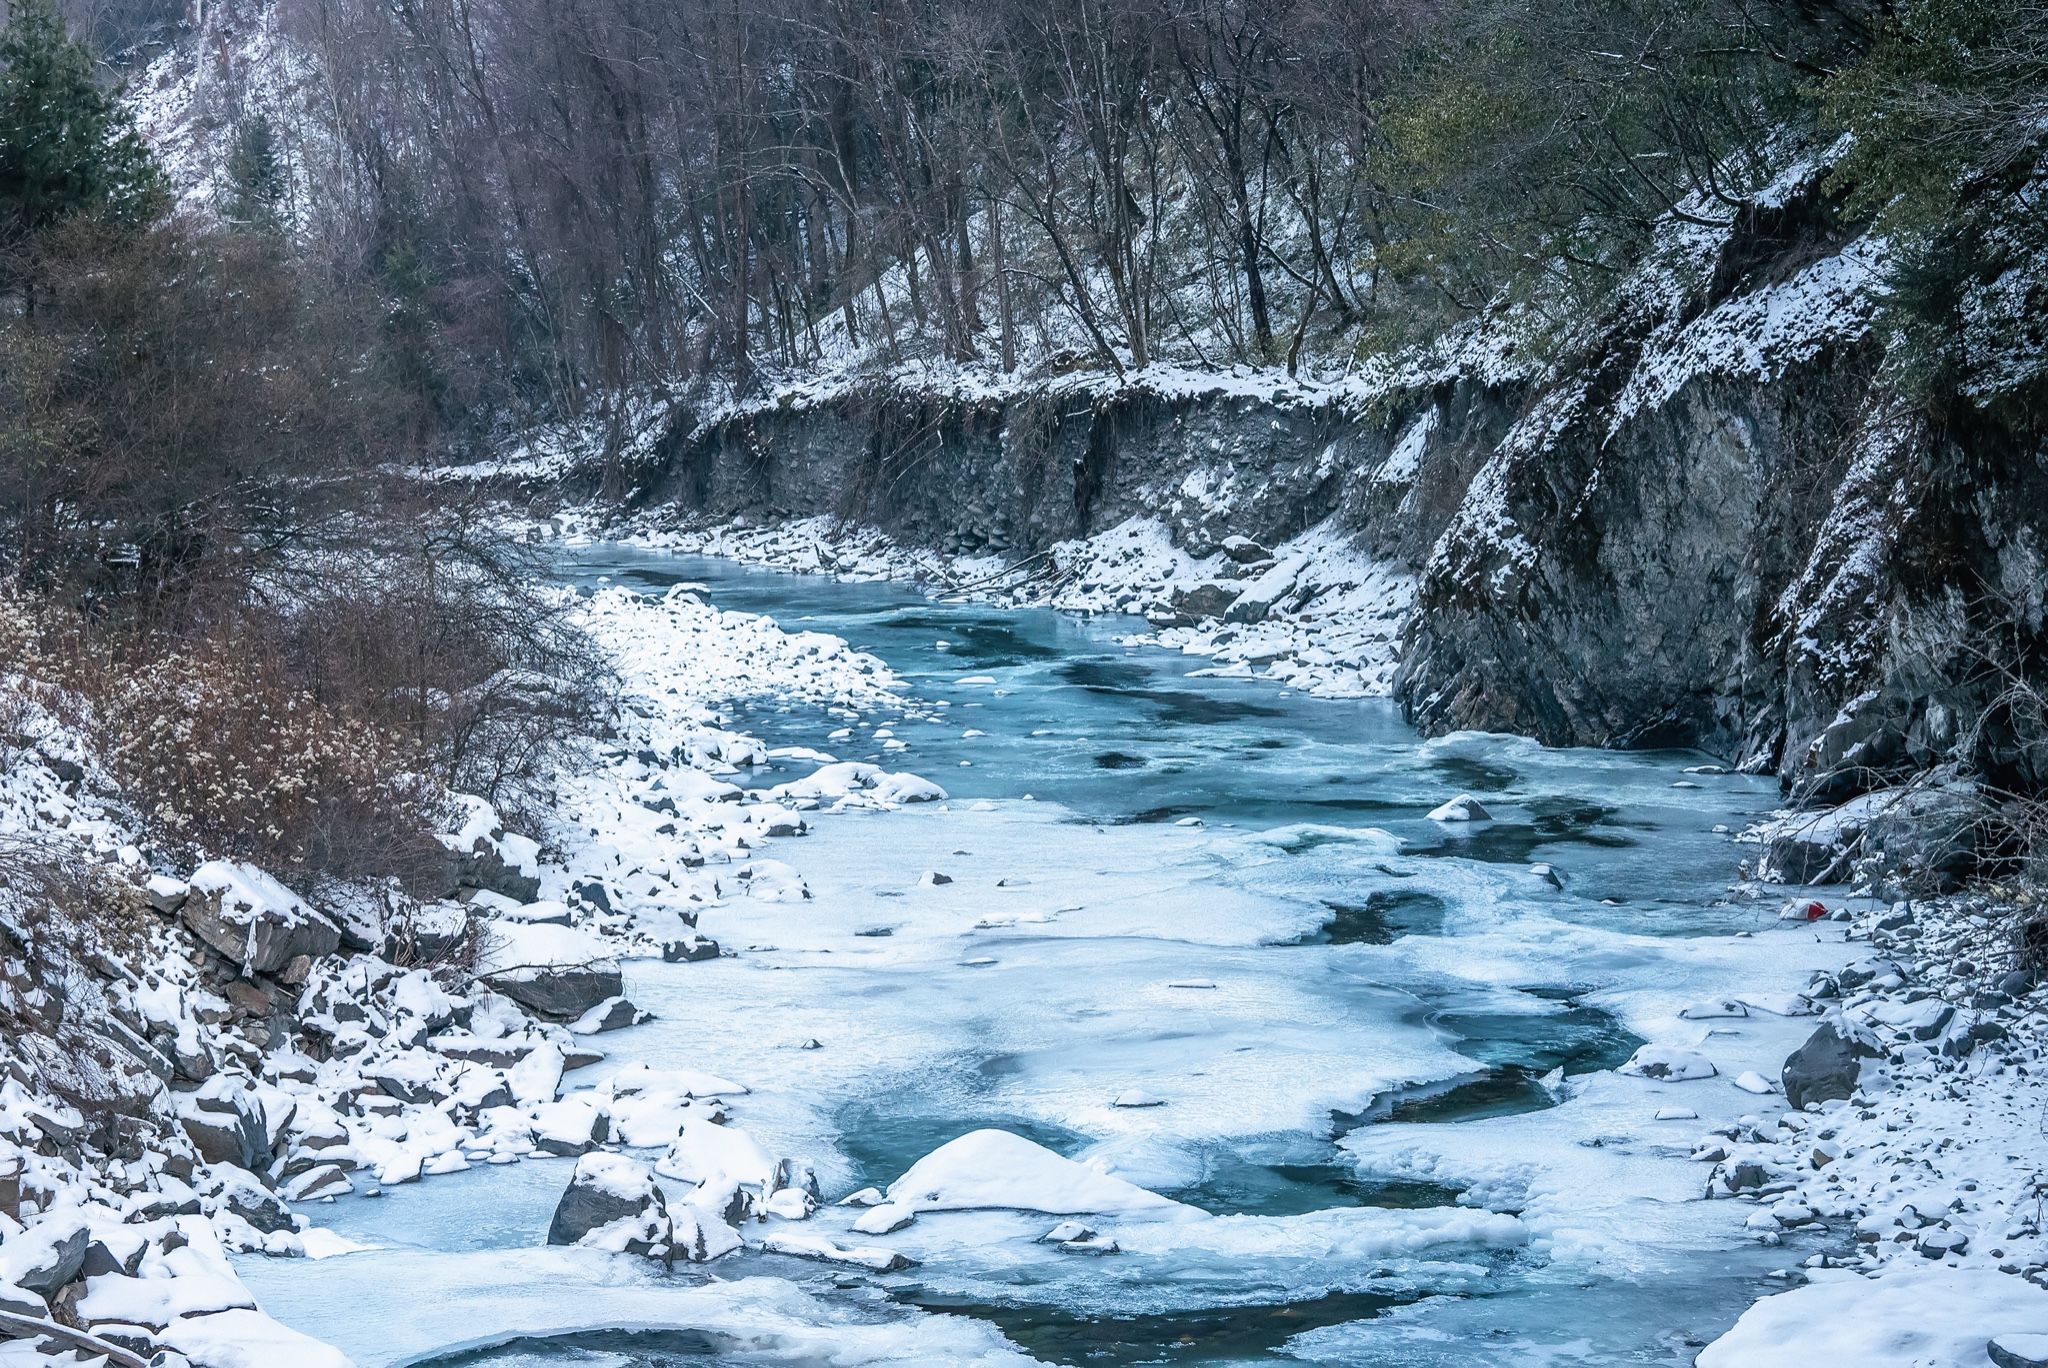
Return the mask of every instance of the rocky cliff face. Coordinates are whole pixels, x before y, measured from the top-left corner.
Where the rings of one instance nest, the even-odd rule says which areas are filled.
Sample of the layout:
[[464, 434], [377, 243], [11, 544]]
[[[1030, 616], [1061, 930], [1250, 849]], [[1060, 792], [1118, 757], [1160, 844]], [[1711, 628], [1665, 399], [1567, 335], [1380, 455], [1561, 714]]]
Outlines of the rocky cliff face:
[[1375, 556], [1421, 569], [1396, 692], [1425, 731], [1469, 727], [1523, 732], [1555, 745], [1699, 746], [1779, 776], [1800, 800], [1837, 800], [1957, 755], [2010, 782], [2026, 776], [1987, 660], [2039, 671], [2048, 608], [2048, 460], [1990, 422], [1911, 411], [1885, 388], [1883, 344], [1871, 331], [1884, 244], [1841, 229], [1811, 184], [1796, 183], [1719, 234], [1676, 244], [1571, 366], [1535, 373], [1500, 364], [1479, 346], [1339, 387], [1177, 375], [1119, 383], [1073, 379], [1010, 387], [881, 382], [701, 417], [675, 414], [639, 498], [717, 517], [839, 516], [940, 551], [1024, 557], [1137, 517], [1156, 519], [1198, 556], [1235, 534], [1272, 545], [1320, 524], [1348, 534]]

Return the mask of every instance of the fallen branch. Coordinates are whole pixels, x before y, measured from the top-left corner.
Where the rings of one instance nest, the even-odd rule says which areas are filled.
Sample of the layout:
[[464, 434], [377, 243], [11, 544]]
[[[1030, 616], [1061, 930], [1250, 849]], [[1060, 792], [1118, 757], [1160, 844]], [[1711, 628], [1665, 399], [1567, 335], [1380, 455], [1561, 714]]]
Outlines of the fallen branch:
[[85, 1351], [104, 1356], [114, 1368], [150, 1368], [146, 1360], [131, 1352], [86, 1331], [73, 1328], [60, 1323], [10, 1311], [0, 1310], [0, 1332], [15, 1338], [46, 1336], [58, 1339]]

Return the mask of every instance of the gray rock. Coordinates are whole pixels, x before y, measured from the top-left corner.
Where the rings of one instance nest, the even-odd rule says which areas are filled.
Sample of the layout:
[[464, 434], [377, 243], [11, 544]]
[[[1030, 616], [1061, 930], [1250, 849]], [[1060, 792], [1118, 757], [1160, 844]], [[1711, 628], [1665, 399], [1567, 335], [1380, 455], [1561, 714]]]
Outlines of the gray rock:
[[667, 962], [698, 962], [716, 959], [722, 953], [719, 944], [712, 938], [701, 936], [692, 936], [685, 939], [665, 942], [662, 947], [663, 959]]
[[470, 851], [453, 853], [452, 890], [476, 889], [495, 893], [523, 904], [539, 900], [540, 882], [537, 875], [529, 875], [506, 861], [494, 840], [480, 837]]
[[91, 1241], [89, 1231], [81, 1224], [61, 1235], [46, 1237], [35, 1231], [35, 1237], [41, 1242], [33, 1257], [26, 1260], [27, 1267], [16, 1268], [14, 1280], [19, 1287], [48, 1299], [54, 1299], [60, 1290], [81, 1276]]
[[540, 1016], [559, 1021], [572, 1021], [608, 999], [622, 994], [624, 976], [617, 965], [601, 962], [597, 964], [549, 967], [544, 969], [524, 968], [506, 974], [481, 976], [486, 985]]
[[673, 1230], [662, 1189], [652, 1182], [644, 1165], [617, 1155], [590, 1155], [580, 1162], [551, 1219], [547, 1240], [550, 1245], [574, 1245], [596, 1232], [626, 1221], [632, 1227], [624, 1242], [627, 1252], [666, 1256], [671, 1244]]
[[250, 1109], [210, 1100], [183, 1111], [179, 1118], [182, 1127], [204, 1161], [210, 1164], [231, 1164], [253, 1171], [268, 1165], [271, 1158], [266, 1125]]
[[233, 890], [209, 891], [195, 889], [179, 906], [181, 920], [206, 944], [248, 973], [275, 974], [300, 956], [317, 958], [337, 951], [341, 941], [340, 929], [320, 914], [302, 905], [290, 911], [267, 907], [255, 908], [237, 900]]
[[294, 1220], [290, 1209], [282, 1199], [252, 1184], [236, 1183], [229, 1186], [224, 1195], [223, 1204], [228, 1211], [247, 1222], [258, 1231], [267, 1234], [294, 1229]]
[[135, 1277], [148, 1247], [146, 1241], [138, 1238], [124, 1255], [116, 1253], [112, 1247], [100, 1240], [93, 1240], [89, 1243], [81, 1268], [81, 1276], [92, 1277], [113, 1274]]
[[1211, 581], [1200, 584], [1190, 589], [1174, 591], [1170, 598], [1171, 607], [1178, 613], [1186, 617], [1198, 619], [1222, 619], [1243, 592], [1240, 586]]
[[1796, 1111], [1810, 1103], [1849, 1098], [1855, 1091], [1864, 1059], [1876, 1057], [1879, 1052], [1862, 1041], [1842, 1034], [1831, 1020], [1822, 1024], [1807, 1041], [1786, 1060], [1781, 1073], [1781, 1080], [1788, 1103]]
[[1944, 1004], [1932, 1020], [1914, 1027], [1912, 1033], [1916, 1040], [1926, 1042], [1940, 1038], [1947, 1030], [1955, 1015], [1955, 1007]]
[[588, 1011], [574, 1023], [573, 1030], [583, 1034], [597, 1034], [630, 1027], [650, 1019], [651, 1014], [639, 1010], [627, 998], [620, 996], [599, 1004]]
[[1986, 1352], [1991, 1362], [1998, 1368], [2048, 1368], [2048, 1332], [2002, 1334], [1987, 1343]]

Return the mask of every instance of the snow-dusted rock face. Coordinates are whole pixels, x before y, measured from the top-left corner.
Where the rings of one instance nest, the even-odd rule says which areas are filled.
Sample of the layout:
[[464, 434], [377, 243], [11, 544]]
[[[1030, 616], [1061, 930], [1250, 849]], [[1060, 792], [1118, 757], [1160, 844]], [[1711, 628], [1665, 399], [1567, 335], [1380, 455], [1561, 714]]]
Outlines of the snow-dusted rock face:
[[[1887, 245], [1838, 220], [1811, 165], [1764, 192], [1730, 230], [1672, 229], [1621, 316], [1586, 325], [1597, 339], [1570, 368], [1544, 373], [1510, 362], [1500, 338], [1447, 339], [1427, 364], [1387, 363], [1334, 382], [1163, 370], [1029, 383], [955, 372], [797, 385], [755, 405], [673, 414], [640, 496], [679, 521], [841, 519], [964, 566], [1017, 566], [1103, 582], [1092, 596], [1066, 583], [1046, 601], [1143, 611], [1194, 625], [1206, 648], [1256, 664], [1323, 650], [1365, 676], [1364, 692], [1395, 692], [1424, 730], [1513, 730], [1553, 744], [1699, 745], [1782, 777], [1802, 800], [1833, 801], [1944, 759], [1983, 711], [1988, 694], [1960, 683], [1970, 635], [1997, 619], [2039, 630], [2048, 578], [2048, 469], [1964, 413], [1936, 437], [1882, 388], [1883, 339], [1871, 332]], [[1255, 558], [1314, 528], [1390, 576], [1392, 601], [1308, 600], [1329, 588], [1286, 557]], [[1155, 524], [1184, 563], [1165, 584], [1076, 550], [1138, 522]], [[1290, 614], [1317, 624], [1307, 643], [1277, 635], [1264, 619]], [[1345, 618], [1385, 620], [1355, 641], [1329, 629]]]
[[665, 1196], [644, 1164], [622, 1155], [607, 1153], [584, 1154], [552, 1217], [547, 1242], [558, 1245], [581, 1244], [656, 1257], [667, 1255], [674, 1236]]
[[[1883, 340], [1869, 330], [1886, 246], [1839, 222], [1810, 175], [1758, 204], [1703, 253], [1711, 268], [1660, 298], [1651, 277], [1640, 313], [1611, 327], [1593, 361], [1530, 396], [1494, 394], [1513, 423], [1492, 447], [1424, 568], [1398, 687], [1412, 718], [1429, 731], [1470, 727], [1515, 730], [1552, 744], [1699, 745], [1781, 778], [1800, 801], [1835, 801], [1947, 759], [1985, 708], [1993, 690], [1965, 684], [1973, 638], [2000, 622], [2023, 637], [2042, 622], [2042, 547], [2048, 536], [2048, 469], [1980, 419], [1959, 413], [1939, 436], [1884, 387]], [[2016, 780], [1994, 734], [1977, 762], [2007, 783]]]

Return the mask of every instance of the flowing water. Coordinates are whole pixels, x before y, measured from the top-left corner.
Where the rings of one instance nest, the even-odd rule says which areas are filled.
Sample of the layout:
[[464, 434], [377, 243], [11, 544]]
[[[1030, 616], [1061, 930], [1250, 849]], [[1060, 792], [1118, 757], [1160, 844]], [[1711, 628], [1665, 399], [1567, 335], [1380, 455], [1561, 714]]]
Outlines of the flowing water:
[[[750, 1085], [733, 1116], [772, 1150], [812, 1162], [828, 1198], [890, 1181], [932, 1148], [980, 1126], [1005, 1128], [1223, 1217], [1210, 1235], [1090, 1259], [1034, 1242], [1050, 1219], [998, 1212], [922, 1218], [900, 1238], [920, 1266], [884, 1276], [752, 1252], [667, 1273], [631, 1260], [539, 1247], [570, 1161], [528, 1160], [308, 1209], [316, 1222], [375, 1249], [314, 1261], [244, 1261], [243, 1274], [268, 1311], [372, 1364], [677, 1366], [711, 1360], [832, 1363], [847, 1355], [946, 1362], [1002, 1336], [1053, 1363], [1680, 1363], [1735, 1316], [1788, 1254], [1742, 1240], [1733, 1204], [1695, 1202], [1702, 1172], [1681, 1160], [1705, 1121], [1645, 1144], [1639, 1081], [1613, 1078], [1642, 1026], [1717, 973], [1759, 912], [1723, 897], [1740, 853], [1725, 833], [1774, 802], [1768, 781], [1700, 772], [1697, 754], [1555, 751], [1497, 735], [1420, 740], [1388, 702], [1309, 700], [1258, 681], [1197, 677], [1202, 660], [1119, 642], [1142, 623], [930, 601], [907, 589], [763, 572], [705, 560], [595, 546], [573, 553], [565, 572], [579, 585], [700, 583], [712, 603], [839, 635], [888, 662], [934, 719], [845, 718], [767, 698], [734, 701], [733, 726], [765, 740], [914, 771], [945, 785], [952, 801], [889, 814], [814, 815], [812, 833], [764, 852], [801, 870], [815, 897], [803, 904], [732, 901], [703, 922], [736, 956], [698, 965], [629, 964], [628, 994], [657, 1020], [599, 1040], [611, 1058], [707, 1069]], [[1409, 1244], [1403, 1232], [1479, 1205], [1525, 1212], [1535, 1243]], [[1479, 796], [1496, 820], [1454, 827], [1423, 815], [1459, 791]], [[792, 759], [743, 780], [770, 786], [810, 770]], [[1164, 1098], [1163, 1106], [1113, 1106], [1133, 1088]], [[812, 1223], [848, 1238], [829, 1205]]]

